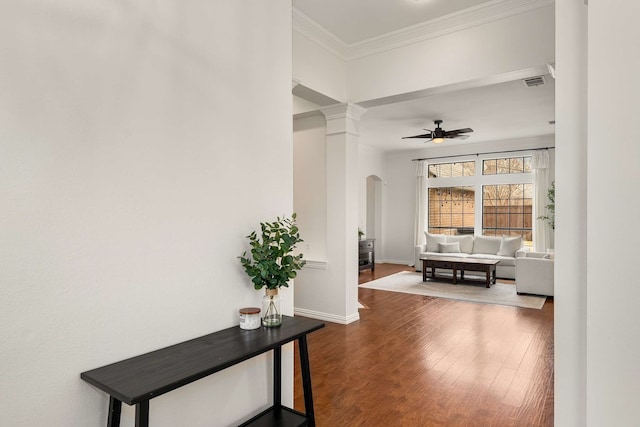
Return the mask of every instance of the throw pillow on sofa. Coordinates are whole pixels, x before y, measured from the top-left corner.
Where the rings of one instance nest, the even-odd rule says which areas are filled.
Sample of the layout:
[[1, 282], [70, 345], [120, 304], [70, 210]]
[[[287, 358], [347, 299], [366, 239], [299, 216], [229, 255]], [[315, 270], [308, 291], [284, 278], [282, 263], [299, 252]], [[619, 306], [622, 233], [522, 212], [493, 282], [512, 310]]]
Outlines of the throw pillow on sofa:
[[443, 234], [432, 234], [425, 231], [426, 243], [426, 252], [440, 252], [439, 243], [446, 243], [446, 236]]
[[461, 251], [459, 242], [456, 242], [452, 243], [440, 243], [439, 246], [439, 251], [442, 253], [460, 253]]
[[450, 236], [446, 236], [447, 240], [446, 239], [447, 243], [460, 242], [460, 252], [471, 254], [472, 253], [474, 241], [474, 237], [471, 235], [457, 235], [453, 236], [449, 235]]
[[473, 249], [473, 254], [489, 254], [496, 255], [500, 249], [501, 241], [501, 237], [485, 236], [476, 236], [474, 240]]
[[502, 256], [515, 257], [515, 253], [522, 245], [522, 239], [520, 236], [512, 237], [503, 235], [501, 240], [500, 248], [496, 255]]

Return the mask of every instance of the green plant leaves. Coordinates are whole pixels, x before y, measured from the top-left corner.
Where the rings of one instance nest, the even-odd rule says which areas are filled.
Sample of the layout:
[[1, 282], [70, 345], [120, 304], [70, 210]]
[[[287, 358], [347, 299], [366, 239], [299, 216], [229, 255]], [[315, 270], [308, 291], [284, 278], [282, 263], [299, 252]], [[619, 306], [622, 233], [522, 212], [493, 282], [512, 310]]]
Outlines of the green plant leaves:
[[299, 236], [299, 229], [295, 223], [296, 216], [294, 212], [290, 218], [278, 217], [275, 222], [266, 222], [260, 223], [260, 236], [254, 231], [247, 236], [251, 249], [251, 257], [244, 252], [239, 258], [244, 270], [250, 276], [256, 290], [265, 287], [272, 289], [283, 287], [288, 287], [288, 281], [296, 277], [298, 272], [306, 263], [302, 254], [291, 255], [297, 244], [304, 241]]
[[547, 196], [549, 203], [544, 207], [548, 210], [548, 215], [542, 215], [537, 218], [541, 220], [547, 221], [551, 229], [555, 231], [555, 181], [552, 181], [552, 185], [547, 192]]

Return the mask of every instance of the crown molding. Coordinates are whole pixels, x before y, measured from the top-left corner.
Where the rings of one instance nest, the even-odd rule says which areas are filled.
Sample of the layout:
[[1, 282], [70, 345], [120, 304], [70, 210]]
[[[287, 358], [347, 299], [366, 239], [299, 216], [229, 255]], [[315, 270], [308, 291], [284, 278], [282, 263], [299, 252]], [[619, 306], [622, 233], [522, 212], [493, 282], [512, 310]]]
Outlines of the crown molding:
[[344, 60], [347, 56], [347, 45], [332, 33], [298, 10], [294, 6], [292, 9], [292, 22], [293, 30], [305, 36], [310, 40]]
[[331, 106], [322, 108], [319, 110], [325, 115], [326, 121], [326, 135], [333, 135], [345, 133], [355, 136], [359, 136], [359, 122], [361, 118], [367, 110], [362, 107], [352, 103], [342, 103]]
[[494, 0], [447, 15], [353, 44], [348, 46], [348, 53], [344, 60], [350, 60], [363, 57], [452, 33], [531, 11], [554, 4], [555, 0]]
[[346, 61], [360, 58], [452, 33], [549, 6], [554, 4], [556, 0], [492, 0], [474, 7], [469, 8], [447, 15], [352, 44], [347, 44], [298, 10], [293, 7], [293, 29]]
[[322, 108], [320, 110], [325, 116], [327, 120], [341, 119], [346, 118], [357, 121], [359, 121], [364, 113], [368, 110], [360, 106], [352, 103], [341, 103], [338, 104]]

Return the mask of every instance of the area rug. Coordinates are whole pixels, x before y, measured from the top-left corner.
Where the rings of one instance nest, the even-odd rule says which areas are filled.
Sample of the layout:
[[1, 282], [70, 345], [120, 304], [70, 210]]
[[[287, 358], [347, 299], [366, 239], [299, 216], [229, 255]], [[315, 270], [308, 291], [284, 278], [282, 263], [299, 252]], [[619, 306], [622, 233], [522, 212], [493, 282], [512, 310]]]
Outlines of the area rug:
[[422, 282], [422, 272], [417, 272], [404, 271], [360, 285], [363, 288], [422, 295], [478, 303], [503, 305], [537, 309], [541, 309], [546, 301], [546, 297], [527, 295], [517, 295], [514, 284], [497, 283], [488, 288], [481, 284], [454, 284], [450, 282], [439, 282], [430, 280], [426, 282]]

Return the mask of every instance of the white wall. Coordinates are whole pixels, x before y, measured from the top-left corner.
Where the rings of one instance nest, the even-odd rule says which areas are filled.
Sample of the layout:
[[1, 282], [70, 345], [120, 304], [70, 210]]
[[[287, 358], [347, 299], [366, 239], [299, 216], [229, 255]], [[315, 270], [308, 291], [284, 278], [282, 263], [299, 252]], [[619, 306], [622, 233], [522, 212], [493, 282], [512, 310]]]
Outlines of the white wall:
[[298, 221], [301, 237], [305, 240], [302, 244], [302, 252], [307, 263], [296, 279], [296, 288], [294, 304], [297, 309], [301, 308], [318, 313], [337, 313], [341, 307], [334, 307], [331, 293], [319, 291], [325, 289], [328, 275], [327, 232], [327, 208], [326, 133], [326, 119], [321, 113], [309, 117], [293, 120], [294, 166], [294, 209], [298, 216]]
[[404, 151], [386, 153], [386, 174], [384, 190], [383, 219], [383, 225], [385, 240], [384, 246], [380, 245], [376, 248], [384, 250], [384, 256], [377, 257], [391, 263], [406, 264], [412, 263], [413, 255], [414, 218], [415, 202], [415, 164], [411, 161], [413, 152]]
[[[367, 203], [368, 198], [367, 193], [367, 179], [370, 175], [380, 178], [384, 183], [385, 175], [385, 153], [378, 149], [360, 144], [358, 158], [359, 167], [358, 196], [358, 224], [368, 237], [375, 235], [375, 230], [367, 230], [368, 217], [371, 213]], [[377, 235], [376, 257], [381, 260], [383, 259], [383, 239], [381, 235]], [[384, 195], [380, 194], [383, 200], [381, 206], [384, 206]], [[381, 211], [377, 217], [382, 216]]]
[[307, 37], [294, 29], [292, 46], [293, 50], [293, 78], [308, 88], [334, 99], [342, 102], [347, 100], [346, 84], [346, 72], [344, 60], [333, 53], [315, 43]]
[[[587, 123], [587, 12], [589, 8], [581, 2], [556, 2], [557, 20], [556, 127], [556, 218], [555, 242], [556, 262], [559, 267], [555, 269], [554, 324], [555, 358], [554, 362], [555, 396], [554, 415], [557, 426], [582, 427], [587, 425], [586, 411], [587, 351], [587, 265], [587, 142], [588, 138]], [[616, 425], [607, 421], [606, 425]]]
[[297, 214], [297, 222], [300, 229], [301, 236], [304, 240], [300, 248], [306, 260], [311, 261], [326, 261], [326, 223], [327, 219], [326, 180], [326, 122], [324, 116], [319, 113], [309, 117], [293, 121], [294, 171], [294, 209]]
[[499, 151], [530, 149], [554, 146], [554, 139], [552, 135], [478, 144], [469, 144], [393, 152], [387, 153], [385, 196], [384, 213], [385, 261], [412, 265], [414, 256], [414, 246], [415, 186], [415, 164], [412, 159], [431, 157], [452, 156]]
[[294, 95], [292, 96], [293, 106], [293, 115], [300, 114], [308, 113], [318, 111], [321, 107], [316, 104], [312, 102]]
[[538, 66], [554, 60], [554, 10], [552, 4], [542, 8], [419, 42], [373, 55], [351, 60], [347, 64], [347, 78], [348, 100], [358, 102], [473, 80]]
[[598, 426], [603, 425], [632, 426], [637, 424], [637, 397], [640, 393], [640, 369], [637, 362], [640, 357], [640, 344], [636, 335], [640, 325], [635, 314], [640, 294], [633, 271], [635, 243], [640, 236], [634, 226], [640, 213], [637, 204], [625, 199], [640, 184], [640, 172], [636, 165], [640, 150], [633, 133], [628, 133], [621, 123], [632, 123], [640, 110], [639, 89], [633, 82], [640, 71], [640, 58], [625, 52], [636, 51], [640, 32], [635, 20], [640, 12], [640, 7], [635, 0], [619, 0], [613, 8], [593, 1], [588, 7], [580, 3], [561, 2], [556, 4], [558, 19], [558, 61], [557, 140], [558, 144], [556, 262], [563, 267], [556, 270], [556, 297], [555, 337], [556, 347], [555, 366], [556, 424], [566, 426]]
[[588, 108], [587, 147], [587, 256], [586, 261], [587, 341], [587, 418], [589, 426], [613, 425], [629, 426], [638, 424], [638, 397], [640, 393], [640, 342], [638, 335], [640, 320], [636, 314], [640, 295], [637, 276], [631, 267], [637, 262], [636, 250], [640, 235], [637, 225], [640, 214], [640, 205], [635, 201], [628, 201], [629, 194], [636, 194], [640, 181], [638, 162], [640, 151], [637, 134], [627, 128], [627, 124], [635, 124], [640, 110], [640, 88], [635, 81], [640, 73], [640, 56], [628, 52], [638, 52], [640, 33], [637, 19], [640, 14], [640, 4], [635, 0], [620, 0], [615, 2], [615, 7], [601, 2], [590, 2], [588, 14]]
[[[0, 219], [0, 288], [2, 339], [0, 347], [0, 425], [22, 427], [45, 426], [103, 426], [107, 416], [107, 396], [79, 379], [82, 371], [238, 324], [237, 308], [258, 303], [261, 294], [252, 289], [236, 258], [246, 246], [245, 237], [258, 223], [292, 211], [291, 68], [291, 8], [288, 2], [91, 2], [36, 0], [0, 3], [0, 187], [3, 203]], [[260, 357], [151, 401], [151, 426], [230, 426], [267, 406], [270, 399], [269, 357]], [[292, 401], [291, 350], [286, 353], [285, 401]], [[122, 426], [133, 426], [133, 409], [124, 405]], [[286, 305], [291, 314], [291, 292], [285, 292]]]

